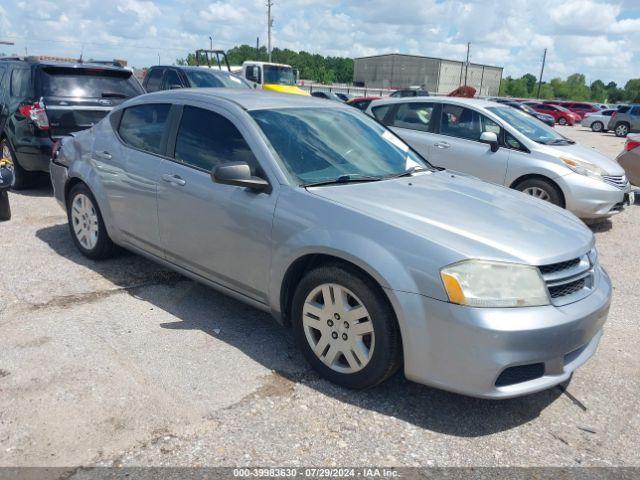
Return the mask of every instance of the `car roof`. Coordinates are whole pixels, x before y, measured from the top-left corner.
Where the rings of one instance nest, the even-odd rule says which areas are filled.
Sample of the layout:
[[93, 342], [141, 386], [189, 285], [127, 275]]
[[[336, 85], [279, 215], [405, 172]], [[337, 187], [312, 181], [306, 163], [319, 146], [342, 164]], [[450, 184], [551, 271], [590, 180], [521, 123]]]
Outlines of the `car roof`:
[[402, 103], [412, 102], [419, 103], [429, 102], [446, 103], [464, 106], [473, 106], [481, 108], [494, 107], [501, 105], [497, 102], [480, 99], [459, 97], [443, 97], [430, 96], [428, 97], [395, 97], [391, 98], [389, 97], [374, 101], [375, 105]]
[[246, 110], [273, 109], [302, 107], [335, 108], [343, 108], [351, 111], [352, 107], [340, 102], [329, 102], [320, 98], [303, 95], [270, 92], [262, 90], [250, 89], [206, 88], [188, 88], [190, 89], [169, 90], [159, 91], [135, 98], [141, 99], [153, 97], [158, 100], [188, 100], [204, 102], [216, 100], [228, 101]]
[[44, 67], [79, 68], [77, 69], [87, 68], [119, 71], [128, 70], [124, 68], [125, 67], [99, 63], [85, 62], [73, 62], [49, 60], [12, 58], [8, 58], [2, 61], [15, 62], [30, 65]]

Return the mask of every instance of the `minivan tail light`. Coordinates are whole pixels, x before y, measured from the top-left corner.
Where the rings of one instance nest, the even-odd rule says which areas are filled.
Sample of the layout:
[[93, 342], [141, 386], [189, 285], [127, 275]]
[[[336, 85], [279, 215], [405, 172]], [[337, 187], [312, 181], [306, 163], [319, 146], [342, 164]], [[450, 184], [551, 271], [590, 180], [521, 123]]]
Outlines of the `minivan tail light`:
[[613, 112], [611, 116], [611, 118], [614, 118], [617, 114], [619, 112], [615, 111], [617, 112]]
[[636, 148], [640, 147], [640, 140], [630, 140], [628, 138], [625, 144], [625, 149], [626, 151], [630, 151]]
[[19, 112], [24, 116], [29, 119], [41, 130], [48, 130], [50, 125], [47, 114], [45, 108], [43, 99], [40, 99], [39, 101], [32, 104], [23, 105], [19, 107]]

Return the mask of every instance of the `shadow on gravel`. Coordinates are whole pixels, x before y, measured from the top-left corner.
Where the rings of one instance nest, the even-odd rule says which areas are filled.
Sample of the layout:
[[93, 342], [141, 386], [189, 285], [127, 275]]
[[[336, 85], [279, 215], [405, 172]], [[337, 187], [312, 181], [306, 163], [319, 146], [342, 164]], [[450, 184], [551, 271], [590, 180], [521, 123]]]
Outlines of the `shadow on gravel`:
[[53, 197], [53, 188], [49, 176], [45, 174], [43, 174], [34, 179], [34, 183], [32, 187], [28, 189], [20, 190], [11, 190], [11, 193], [16, 195], [34, 197]]
[[231, 345], [274, 372], [285, 381], [301, 384], [340, 401], [397, 418], [428, 430], [463, 437], [478, 437], [515, 428], [534, 419], [562, 394], [562, 389], [556, 388], [522, 398], [498, 401], [481, 400], [442, 391], [407, 381], [400, 372], [379, 387], [363, 391], [352, 391], [339, 387], [320, 378], [306, 363], [296, 347], [289, 329], [281, 326], [269, 315], [177, 274], [139, 256], [125, 252], [112, 260], [97, 262], [86, 259], [75, 248], [66, 225], [62, 224], [40, 229], [35, 235], [59, 254], [100, 274], [133, 296], [174, 315], [179, 321], [163, 324], [162, 328], [177, 330], [199, 330]]

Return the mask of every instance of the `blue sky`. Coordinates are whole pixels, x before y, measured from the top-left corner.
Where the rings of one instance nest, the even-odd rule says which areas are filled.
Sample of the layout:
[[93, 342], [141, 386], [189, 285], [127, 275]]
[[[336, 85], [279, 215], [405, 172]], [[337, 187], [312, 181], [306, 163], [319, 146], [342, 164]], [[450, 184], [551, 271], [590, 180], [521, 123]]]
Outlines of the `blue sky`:
[[[588, 81], [598, 78], [623, 84], [630, 78], [640, 77], [640, 0], [497, 0], [493, 1], [389, 0], [275, 0], [273, 45], [328, 55], [358, 56], [395, 52], [464, 59], [467, 41], [472, 42], [471, 61], [505, 66], [505, 75], [519, 76], [527, 72], [538, 74], [543, 49], [548, 47], [548, 62], [545, 71], [545, 79], [577, 72], [586, 73]], [[215, 47], [227, 48], [240, 43], [254, 44], [258, 35], [262, 44], [266, 44], [266, 9], [264, 0], [209, 1], [198, 0], [0, 0], [0, 40], [14, 40], [15, 46], [0, 46], [7, 53], [47, 54], [77, 56], [83, 51], [85, 58], [127, 58], [136, 68], [158, 63], [170, 63], [196, 49], [209, 46], [209, 35], [213, 35]]]

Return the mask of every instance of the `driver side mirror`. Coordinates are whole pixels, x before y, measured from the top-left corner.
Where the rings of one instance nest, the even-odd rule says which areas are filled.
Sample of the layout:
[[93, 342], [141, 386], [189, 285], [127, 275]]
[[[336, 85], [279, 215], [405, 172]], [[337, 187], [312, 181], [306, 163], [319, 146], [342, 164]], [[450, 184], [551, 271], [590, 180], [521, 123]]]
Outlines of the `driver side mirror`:
[[228, 162], [218, 165], [212, 170], [211, 177], [214, 183], [224, 184], [248, 188], [255, 191], [264, 191], [268, 193], [270, 190], [270, 184], [264, 179], [256, 176], [252, 176], [250, 166], [245, 162]]
[[179, 89], [183, 88], [183, 86], [179, 84], [171, 84], [170, 87], [171, 90], [175, 89]]
[[479, 141], [490, 145], [491, 151], [495, 153], [499, 148], [498, 138], [496, 133], [492, 132], [483, 132], [480, 137]]

